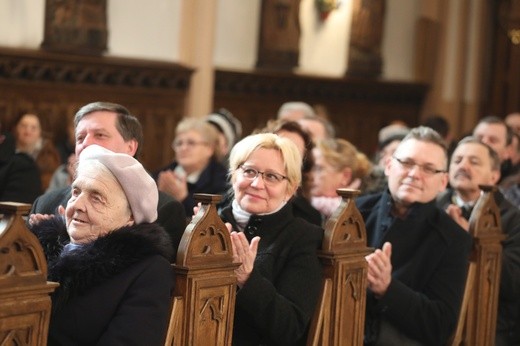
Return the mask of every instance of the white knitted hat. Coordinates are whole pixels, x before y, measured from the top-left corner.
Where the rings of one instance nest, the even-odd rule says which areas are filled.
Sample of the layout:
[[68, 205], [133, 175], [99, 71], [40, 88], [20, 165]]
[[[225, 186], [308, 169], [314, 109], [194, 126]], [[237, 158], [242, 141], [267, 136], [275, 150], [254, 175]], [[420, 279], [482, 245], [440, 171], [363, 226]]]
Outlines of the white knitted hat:
[[115, 153], [105, 148], [98, 145], [90, 145], [81, 152], [79, 160], [81, 163], [87, 160], [96, 160], [108, 168], [121, 185], [129, 203], [135, 223], [154, 222], [157, 218], [158, 192], [157, 185], [153, 179], [144, 168], [136, 159], [129, 155], [120, 153]]

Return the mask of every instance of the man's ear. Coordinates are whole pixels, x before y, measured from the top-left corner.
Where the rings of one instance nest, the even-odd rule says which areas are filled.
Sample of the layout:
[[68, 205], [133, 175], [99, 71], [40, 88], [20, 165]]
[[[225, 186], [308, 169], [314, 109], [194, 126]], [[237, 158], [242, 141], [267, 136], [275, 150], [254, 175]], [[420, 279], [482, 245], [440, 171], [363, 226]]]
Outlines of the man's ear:
[[127, 152], [129, 155], [134, 157], [138, 149], [138, 144], [137, 140], [133, 139], [130, 140], [124, 143], [126, 143], [128, 152]]
[[499, 170], [493, 170], [491, 173], [491, 175], [490, 180], [491, 178], [492, 185], [496, 185], [499, 180], [501, 175]]

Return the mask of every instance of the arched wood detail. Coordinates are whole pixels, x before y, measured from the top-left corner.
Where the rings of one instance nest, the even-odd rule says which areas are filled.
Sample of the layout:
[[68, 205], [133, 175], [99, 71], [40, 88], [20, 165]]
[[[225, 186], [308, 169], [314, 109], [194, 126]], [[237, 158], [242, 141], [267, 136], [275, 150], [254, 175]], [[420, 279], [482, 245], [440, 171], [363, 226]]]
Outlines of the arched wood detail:
[[502, 247], [501, 243], [505, 238], [501, 228], [500, 211], [493, 196], [497, 188], [493, 186], [481, 186], [482, 194], [472, 212], [469, 222], [469, 231], [473, 238], [473, 248], [470, 257], [470, 266], [457, 328], [449, 345], [491, 345], [495, 344], [496, 323], [498, 307], [498, 298], [500, 282], [502, 259]]
[[1, 202], [0, 207], [0, 275], [0, 345], [46, 345], [51, 306], [50, 295], [59, 284], [47, 282], [47, 263], [41, 247], [36, 237], [27, 229], [23, 216], [29, 213], [31, 205], [8, 202]]
[[176, 263], [172, 265], [176, 275], [175, 290], [169, 329], [167, 335], [166, 345], [231, 345], [236, 291], [236, 277], [234, 271], [238, 264], [233, 263], [233, 258], [230, 234], [225, 225], [218, 215], [216, 205], [220, 201], [221, 197], [217, 195], [201, 194], [195, 194], [196, 201], [201, 203], [199, 209], [186, 229], [179, 245]]
[[366, 231], [364, 221], [355, 204], [354, 198], [360, 194], [358, 190], [340, 189], [336, 192], [343, 198], [340, 205], [326, 223], [324, 238], [319, 256], [324, 267], [324, 284], [318, 306], [311, 324], [307, 345], [363, 345], [367, 281], [367, 263], [364, 257], [372, 251], [367, 246]]

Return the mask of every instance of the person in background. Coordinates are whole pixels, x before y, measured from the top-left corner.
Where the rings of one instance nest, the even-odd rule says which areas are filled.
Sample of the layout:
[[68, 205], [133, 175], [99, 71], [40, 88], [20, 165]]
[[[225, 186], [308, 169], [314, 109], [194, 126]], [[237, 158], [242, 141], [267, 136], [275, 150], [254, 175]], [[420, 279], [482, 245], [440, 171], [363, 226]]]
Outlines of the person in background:
[[77, 160], [76, 155], [73, 153], [69, 155], [67, 163], [61, 165], [57, 168], [52, 176], [49, 186], [46, 191], [47, 192], [68, 187], [71, 183], [74, 175], [75, 167]]
[[503, 119], [495, 116], [487, 116], [480, 120], [473, 130], [473, 136], [479, 140], [493, 148], [500, 158], [501, 162], [501, 172], [500, 179], [502, 180], [511, 175], [517, 173], [512, 165], [511, 158], [511, 150], [510, 146], [512, 145], [513, 130], [507, 125]]
[[[128, 109], [121, 105], [107, 102], [94, 102], [83, 106], [79, 109], [74, 118], [75, 134], [75, 151], [77, 158], [84, 149], [95, 143], [116, 153], [124, 153], [137, 158], [143, 145], [143, 134], [141, 125], [138, 119], [130, 113]], [[165, 193], [159, 192], [159, 201], [155, 206], [158, 213], [157, 223], [161, 225], [171, 237], [174, 251], [173, 260], [182, 236], [186, 227], [186, 215], [180, 202]], [[33, 204], [29, 218], [29, 223], [34, 224], [51, 217], [57, 213], [62, 213], [64, 207], [71, 196], [71, 187], [66, 187], [61, 189], [53, 190], [38, 197]]]
[[429, 116], [422, 121], [421, 125], [429, 127], [436, 131], [444, 140], [448, 146], [448, 156], [450, 157], [454, 150], [456, 145], [456, 142], [453, 137], [451, 132], [450, 125], [446, 118], [441, 115], [434, 114]]
[[365, 178], [372, 169], [372, 165], [369, 159], [362, 153], [358, 151], [356, 147], [349, 142], [343, 139], [325, 139], [317, 142], [316, 146], [313, 150], [313, 154], [315, 161], [313, 172], [313, 182], [311, 192], [311, 205], [320, 212], [324, 223], [339, 206], [342, 200], [336, 191], [340, 188], [346, 188], [357, 189], [363, 191]]
[[288, 202], [293, 196], [301, 181], [301, 156], [295, 144], [289, 139], [270, 133], [261, 133], [248, 136], [236, 144], [230, 153], [230, 171], [232, 187], [234, 194], [232, 204], [221, 211], [222, 221], [230, 223], [234, 260], [242, 264], [236, 270], [238, 288], [236, 298], [236, 306], [233, 330], [233, 345], [296, 345], [305, 341], [307, 330], [319, 297], [322, 279], [322, 271], [320, 262], [317, 256], [317, 249], [322, 245], [323, 229], [293, 215], [292, 204]]
[[290, 102], [286, 102], [281, 105], [278, 111], [277, 115], [277, 119], [282, 119], [288, 121], [296, 121], [304, 117], [315, 117], [316, 114], [313, 108], [308, 104], [304, 102], [298, 101], [292, 101]]
[[388, 188], [382, 193], [358, 197], [356, 201], [357, 207], [364, 219], [367, 233], [367, 245], [377, 249], [366, 257], [368, 264], [368, 288], [366, 306], [365, 345], [445, 345], [455, 330], [464, 290], [471, 246], [471, 236], [448, 216], [445, 211], [436, 206], [435, 196], [446, 188], [448, 180], [447, 171], [447, 147], [440, 135], [429, 127], [419, 127], [411, 130], [396, 149], [392, 159], [388, 161], [385, 169], [388, 179]]
[[320, 117], [314, 116], [306, 116], [296, 121], [311, 135], [311, 136], [315, 144], [320, 140], [331, 138], [335, 138], [335, 130], [333, 125], [326, 119]]
[[[458, 143], [452, 156], [449, 171], [450, 188], [440, 194], [437, 198], [437, 205], [446, 211], [464, 230], [469, 231], [469, 220], [471, 213], [481, 194], [480, 185], [495, 185], [500, 178], [500, 159], [492, 148], [473, 137], [466, 137]], [[506, 199], [498, 189], [493, 196], [500, 211], [501, 227], [507, 238], [503, 241], [501, 280], [499, 294], [496, 339], [495, 346], [520, 345], [520, 294], [520, 283], [518, 279], [520, 275], [520, 211]]]
[[15, 141], [11, 134], [2, 132], [0, 122], [0, 201], [7, 201], [23, 203], [32, 203], [40, 193], [41, 189], [41, 183], [39, 170], [33, 159], [24, 153], [15, 153]]
[[520, 135], [520, 112], [515, 112], [508, 114], [505, 119], [505, 122], [513, 131], [514, 132]]
[[218, 160], [218, 137], [217, 130], [205, 120], [196, 118], [185, 118], [176, 126], [175, 138], [172, 143], [172, 148], [175, 153], [175, 160], [167, 166], [154, 173], [154, 177], [160, 190], [172, 196], [183, 204], [187, 216], [191, 217], [195, 206], [194, 193], [225, 194], [228, 189], [227, 170]]
[[14, 132], [16, 140], [16, 152], [21, 152], [25, 153], [34, 159], [38, 167], [40, 172], [42, 191], [43, 192], [48, 188], [53, 172], [57, 169], [61, 162], [59, 154], [52, 141], [43, 137], [40, 121], [39, 117], [35, 114], [29, 113], [22, 113], [16, 120], [14, 126]]
[[234, 145], [242, 136], [242, 123], [230, 112], [226, 109], [222, 108], [217, 111], [207, 116], [206, 121], [215, 127], [218, 132], [218, 147], [216, 151], [218, 160], [225, 166], [228, 167], [228, 158], [230, 150]]
[[311, 206], [311, 189], [313, 181], [312, 174], [312, 170], [314, 166], [314, 157], [312, 152], [314, 144], [309, 134], [300, 126], [298, 122], [281, 120], [273, 120], [268, 122], [266, 127], [258, 132], [267, 132], [274, 133], [282, 137], [290, 139], [295, 143], [302, 157], [302, 181], [296, 192], [294, 197], [290, 201], [293, 206], [293, 212], [295, 216], [300, 217], [315, 225], [321, 226], [322, 221], [320, 212]]
[[72, 194], [65, 211], [65, 223], [62, 216], [55, 216], [32, 226], [31, 230], [41, 242], [49, 266], [48, 279], [61, 284], [52, 295], [52, 310], [48, 337], [49, 345], [130, 345], [163, 345], [169, 320], [173, 282], [173, 274], [169, 260], [173, 252], [169, 236], [162, 227], [154, 223], [157, 218], [158, 193], [154, 181], [138, 161], [129, 155], [114, 153], [97, 145], [92, 145], [82, 151], [72, 187]]

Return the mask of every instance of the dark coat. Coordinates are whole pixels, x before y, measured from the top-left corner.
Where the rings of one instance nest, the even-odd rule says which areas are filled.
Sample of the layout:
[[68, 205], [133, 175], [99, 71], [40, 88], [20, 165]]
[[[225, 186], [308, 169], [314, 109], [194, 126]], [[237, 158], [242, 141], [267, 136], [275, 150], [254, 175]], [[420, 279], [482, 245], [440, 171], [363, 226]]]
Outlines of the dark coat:
[[[520, 235], [520, 211], [506, 199], [500, 191], [495, 191], [494, 198], [496, 203], [500, 211], [502, 230], [506, 234], [506, 238], [503, 242], [502, 263], [497, 322], [497, 336], [496, 345], [520, 345]], [[451, 204], [453, 193], [453, 189], [448, 189], [437, 198], [438, 205], [444, 210]]]
[[70, 242], [64, 223], [60, 217], [38, 223], [32, 230], [40, 240], [48, 263], [48, 279], [61, 283], [52, 296], [52, 310], [49, 331], [49, 345], [163, 345], [169, 318], [173, 285], [173, 273], [169, 260], [172, 251], [169, 237], [161, 227], [155, 224], [143, 224], [124, 227], [79, 248], [69, 251], [63, 251], [63, 246]]
[[470, 236], [443, 211], [435, 205], [435, 200], [425, 204], [415, 203], [405, 219], [390, 217], [393, 203], [389, 191], [357, 198], [357, 206], [365, 220], [368, 245], [379, 248], [387, 241], [392, 244], [392, 280], [385, 295], [377, 300], [369, 290], [367, 297], [367, 307], [365, 337], [366, 344], [375, 343], [382, 325], [390, 325], [405, 336], [427, 345], [444, 345], [455, 329], [460, 308], [466, 278], [471, 241]]
[[[159, 191], [159, 198], [157, 210], [158, 212], [158, 218], [156, 222], [163, 227], [170, 236], [173, 250], [174, 250], [171, 261], [174, 261], [179, 244], [187, 224], [186, 217], [183, 206], [179, 202], [168, 195]], [[30, 214], [56, 214], [59, 205], [66, 207], [67, 203], [71, 196], [71, 187], [65, 188], [57, 189], [46, 193], [37, 198], [33, 204]]]
[[35, 161], [29, 156], [23, 153], [15, 153], [14, 139], [9, 134], [0, 134], [0, 201], [8, 201], [24, 203], [32, 203], [41, 192], [41, 186], [40, 173]]
[[[193, 196], [197, 193], [217, 194], [224, 195], [230, 187], [227, 177], [228, 171], [222, 164], [214, 160], [211, 160], [201, 173], [196, 183], [188, 183], [188, 195], [182, 202], [185, 209], [185, 213], [189, 217], [193, 216], [193, 209], [197, 204]], [[156, 172], [153, 176], [156, 181], [160, 172], [170, 170], [174, 170], [178, 165], [175, 161]]]
[[[293, 216], [292, 205], [289, 203], [277, 212], [269, 215], [252, 215], [244, 231], [249, 242], [255, 236], [261, 237], [252, 273], [246, 283], [237, 293], [233, 337], [233, 345], [298, 345], [306, 335], [307, 329], [314, 312], [322, 284], [322, 269], [316, 251], [321, 245], [324, 231], [319, 227], [311, 224], [302, 219]], [[238, 229], [230, 207], [222, 211], [223, 219], [233, 225], [234, 231]]]

